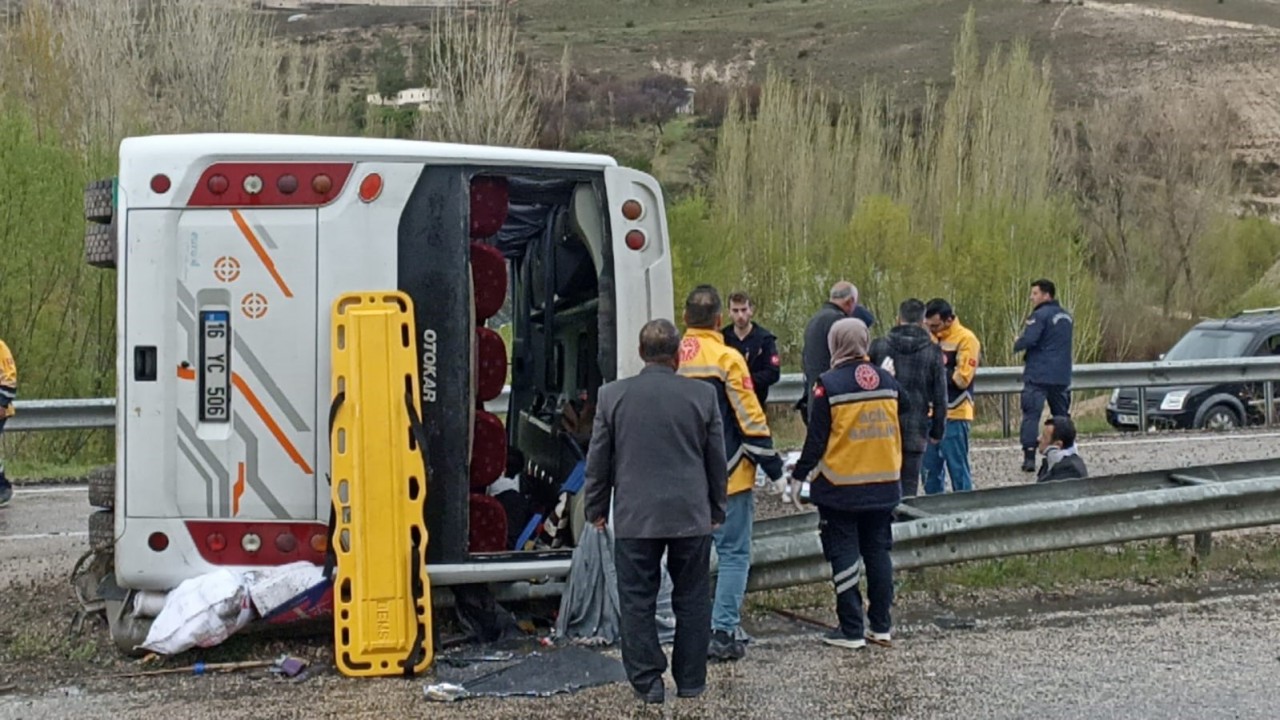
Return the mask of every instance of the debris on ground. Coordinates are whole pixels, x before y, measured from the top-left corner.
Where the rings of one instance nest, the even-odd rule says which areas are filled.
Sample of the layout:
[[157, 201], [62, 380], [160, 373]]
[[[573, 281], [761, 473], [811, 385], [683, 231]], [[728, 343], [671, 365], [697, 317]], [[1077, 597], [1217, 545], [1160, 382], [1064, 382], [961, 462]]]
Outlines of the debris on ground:
[[438, 702], [449, 702], [476, 697], [547, 697], [591, 687], [626, 681], [626, 675], [620, 660], [585, 647], [571, 645], [548, 652], [538, 651], [521, 657], [513, 664], [466, 679], [450, 678], [423, 687], [426, 699]]
[[220, 644], [233, 634], [247, 625], [254, 616], [247, 582], [243, 575], [226, 569], [219, 569], [209, 573], [185, 580], [166, 596], [163, 608], [156, 617], [141, 648], [166, 655], [175, 655], [193, 647], [210, 647]]

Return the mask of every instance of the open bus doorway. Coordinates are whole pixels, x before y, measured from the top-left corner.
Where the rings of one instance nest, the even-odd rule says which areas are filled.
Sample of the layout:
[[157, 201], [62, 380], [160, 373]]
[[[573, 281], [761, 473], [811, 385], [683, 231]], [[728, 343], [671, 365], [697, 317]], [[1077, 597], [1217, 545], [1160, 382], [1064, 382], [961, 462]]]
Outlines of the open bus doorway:
[[[617, 376], [614, 264], [602, 176], [580, 172], [553, 175], [545, 172], [475, 175], [471, 181], [472, 232], [498, 229], [477, 240], [472, 255], [473, 292], [476, 302], [475, 382], [480, 400], [493, 396], [495, 369], [501, 367], [510, 390], [499, 414], [478, 408], [472, 447], [472, 482], [469, 506], [468, 553], [490, 558], [570, 549], [584, 526], [579, 482], [591, 432], [597, 391], [601, 385]], [[505, 283], [491, 267], [497, 254], [505, 267]], [[492, 295], [503, 285], [500, 308]], [[502, 470], [490, 480], [496, 466]]]

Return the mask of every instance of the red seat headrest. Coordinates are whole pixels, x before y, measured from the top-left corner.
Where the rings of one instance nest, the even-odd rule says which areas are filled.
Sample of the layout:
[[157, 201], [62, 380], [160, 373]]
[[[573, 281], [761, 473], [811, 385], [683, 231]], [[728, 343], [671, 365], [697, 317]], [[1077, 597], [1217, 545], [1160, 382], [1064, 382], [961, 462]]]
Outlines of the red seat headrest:
[[507, 454], [507, 444], [504, 426], [498, 417], [486, 411], [478, 410], [475, 416], [473, 447], [470, 471], [470, 488], [474, 491], [481, 491], [499, 478], [506, 468]]
[[507, 292], [507, 271], [506, 260], [496, 248], [479, 243], [471, 243], [471, 268], [473, 280], [477, 324], [494, 315], [502, 308]]
[[505, 343], [497, 332], [485, 327], [480, 327], [476, 329], [477, 351], [477, 381], [476, 385], [477, 399], [482, 403], [499, 397], [506, 380], [508, 361]]
[[470, 185], [470, 237], [474, 239], [490, 237], [500, 230], [507, 217], [509, 200], [507, 181], [501, 177], [479, 176], [472, 179]]

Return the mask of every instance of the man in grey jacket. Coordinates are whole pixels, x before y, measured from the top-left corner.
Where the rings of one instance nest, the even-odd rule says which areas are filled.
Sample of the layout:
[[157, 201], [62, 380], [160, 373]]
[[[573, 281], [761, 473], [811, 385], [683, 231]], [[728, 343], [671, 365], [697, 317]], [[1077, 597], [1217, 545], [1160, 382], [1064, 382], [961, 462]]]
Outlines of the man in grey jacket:
[[803, 421], [807, 423], [812, 388], [819, 377], [830, 369], [830, 352], [828, 348], [828, 335], [833, 323], [850, 316], [860, 320], [869, 328], [875, 323], [874, 316], [866, 307], [858, 304], [858, 288], [848, 281], [840, 280], [831, 287], [828, 300], [808, 321], [803, 335], [802, 366], [806, 391], [795, 406], [800, 412]]
[[724, 448], [723, 423], [715, 390], [709, 383], [677, 375], [681, 335], [671, 321], [654, 319], [641, 328], [639, 353], [646, 366], [638, 375], [601, 386], [587, 461], [584, 493], [586, 518], [601, 532], [605, 529], [612, 495], [616, 564], [620, 614], [622, 660], [633, 689], [645, 703], [663, 703], [665, 692], [662, 676], [667, 664], [659, 642], [655, 614], [664, 552], [673, 585], [672, 604], [677, 623], [672, 658], [672, 672], [680, 697], [696, 697], [704, 691], [711, 622], [709, 563], [712, 531], [725, 521], [727, 497], [727, 465]]

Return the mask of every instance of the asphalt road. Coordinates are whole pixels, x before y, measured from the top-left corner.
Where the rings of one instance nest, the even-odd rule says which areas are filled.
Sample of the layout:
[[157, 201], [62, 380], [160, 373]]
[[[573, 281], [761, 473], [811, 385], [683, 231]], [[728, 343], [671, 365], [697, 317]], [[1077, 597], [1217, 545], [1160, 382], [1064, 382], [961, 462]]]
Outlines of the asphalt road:
[[88, 549], [87, 518], [90, 509], [87, 504], [87, 488], [83, 486], [48, 486], [31, 488], [18, 487], [10, 507], [0, 508], [0, 569], [0, 592], [7, 588], [56, 575], [69, 573], [77, 557]]

